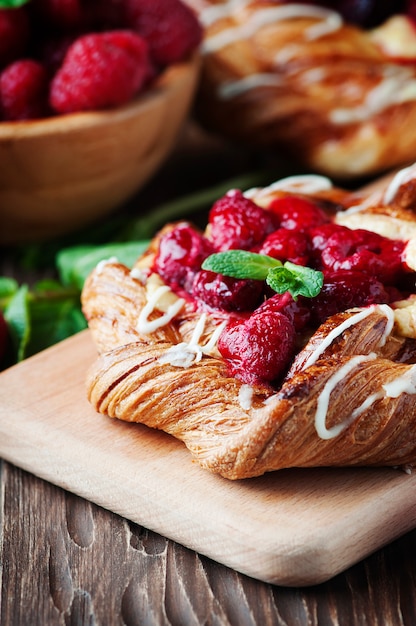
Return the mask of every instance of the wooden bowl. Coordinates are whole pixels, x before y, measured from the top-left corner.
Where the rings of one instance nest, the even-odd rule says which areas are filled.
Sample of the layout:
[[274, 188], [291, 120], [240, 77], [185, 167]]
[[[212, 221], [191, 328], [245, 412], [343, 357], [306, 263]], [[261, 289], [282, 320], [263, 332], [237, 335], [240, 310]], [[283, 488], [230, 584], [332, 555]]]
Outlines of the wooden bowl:
[[116, 210], [148, 181], [172, 150], [179, 131], [186, 118], [192, 102], [199, 72], [199, 58], [197, 54], [190, 62], [172, 66], [163, 73], [149, 90], [127, 105], [115, 110], [72, 114], [37, 121], [0, 123], [0, 243], [6, 245], [47, 239], [74, 231], [94, 222]]

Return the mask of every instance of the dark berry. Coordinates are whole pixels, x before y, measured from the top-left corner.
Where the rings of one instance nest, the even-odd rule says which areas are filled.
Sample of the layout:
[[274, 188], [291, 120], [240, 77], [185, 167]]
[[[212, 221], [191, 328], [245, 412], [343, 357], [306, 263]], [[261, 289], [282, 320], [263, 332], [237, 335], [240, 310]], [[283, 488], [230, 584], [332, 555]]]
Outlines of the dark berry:
[[184, 3], [179, 0], [126, 0], [125, 7], [129, 27], [133, 29], [146, 39], [149, 45], [150, 55], [154, 62], [160, 66], [166, 66], [184, 60], [198, 46], [202, 39], [202, 29], [193, 11]]
[[162, 277], [164, 281], [173, 286], [180, 286], [191, 285], [195, 275], [201, 268], [202, 263], [213, 251], [211, 243], [200, 233], [187, 224], [180, 224], [175, 228], [162, 236], [160, 240], [157, 254], [156, 254], [153, 267], [154, 271]]
[[281, 313], [270, 311], [264, 311], [261, 313], [255, 312], [245, 322], [237, 321], [231, 322], [221, 334], [218, 343], [218, 349], [228, 365], [230, 374], [249, 384], [260, 382], [271, 382], [277, 380], [287, 368], [293, 353], [295, 340], [295, 329], [288, 317]]
[[308, 265], [309, 259], [309, 240], [305, 233], [300, 231], [290, 230], [284, 228], [280, 228], [268, 235], [257, 252], [267, 255], [277, 259], [283, 262], [288, 261], [300, 265]]
[[416, 0], [407, 0], [405, 10], [405, 12], [411, 20], [415, 23], [416, 23]]
[[6, 67], [0, 75], [0, 106], [4, 120], [9, 121], [30, 120], [44, 117], [48, 114], [47, 97], [48, 82], [46, 69], [39, 63], [30, 59], [18, 60]]
[[37, 19], [41, 22], [48, 22], [52, 27], [69, 30], [82, 24], [83, 20], [83, 12], [81, 0], [32, 0], [31, 7]]
[[241, 249], [248, 250], [263, 242], [266, 236], [275, 229], [275, 225], [272, 214], [257, 205], [252, 201], [244, 196], [240, 190], [232, 190], [216, 202], [211, 209], [209, 216], [209, 236], [218, 252], [233, 249]]
[[238, 312], [254, 310], [259, 303], [263, 290], [263, 282], [252, 280], [241, 280], [225, 276], [208, 271], [202, 270], [196, 274], [194, 279], [191, 292], [194, 297], [199, 299], [212, 308], [227, 311], [238, 311]]
[[108, 108], [118, 106], [128, 102], [139, 92], [145, 83], [149, 69], [148, 50], [146, 42], [136, 34], [130, 31], [110, 31], [103, 33], [86, 35], [79, 38], [72, 44], [67, 52], [62, 66], [55, 76], [51, 84], [50, 100], [52, 108], [59, 114]]
[[389, 303], [391, 300], [391, 295], [380, 281], [359, 271], [342, 270], [335, 272], [329, 272], [325, 273], [324, 284], [320, 294], [311, 300], [309, 304], [313, 320], [317, 324], [324, 322], [327, 318], [337, 313], [353, 307], [361, 307], [373, 304]]
[[29, 34], [29, 23], [27, 14], [23, 8], [16, 8], [12, 9], [0, 9], [0, 68], [5, 66], [16, 60], [25, 53]]
[[305, 231], [313, 227], [326, 223], [330, 221], [328, 216], [320, 207], [313, 203], [300, 197], [292, 196], [282, 196], [273, 200], [268, 209], [275, 215], [280, 227], [292, 230]]

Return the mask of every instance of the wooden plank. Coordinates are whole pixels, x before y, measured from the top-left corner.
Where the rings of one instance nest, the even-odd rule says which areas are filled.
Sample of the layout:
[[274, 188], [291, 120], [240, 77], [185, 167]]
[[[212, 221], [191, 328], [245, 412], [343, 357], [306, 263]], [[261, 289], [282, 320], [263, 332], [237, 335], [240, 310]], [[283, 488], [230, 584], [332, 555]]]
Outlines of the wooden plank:
[[182, 444], [165, 434], [148, 429], [142, 425], [128, 424], [97, 415], [86, 400], [84, 382], [86, 369], [96, 356], [88, 330], [0, 374], [0, 456], [34, 474], [221, 563], [260, 580], [282, 585], [304, 585], [317, 583], [328, 579], [410, 529], [416, 526], [416, 476], [392, 469], [314, 470], [295, 470], [276, 472], [260, 478], [232, 482], [206, 472], [196, 465]]

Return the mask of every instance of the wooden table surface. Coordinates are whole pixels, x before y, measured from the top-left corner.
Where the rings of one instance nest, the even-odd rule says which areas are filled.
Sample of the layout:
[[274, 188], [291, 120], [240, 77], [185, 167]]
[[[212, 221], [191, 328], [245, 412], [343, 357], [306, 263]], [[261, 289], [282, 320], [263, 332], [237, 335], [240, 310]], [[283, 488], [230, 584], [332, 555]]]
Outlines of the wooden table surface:
[[[156, 626], [160, 625], [195, 626], [202, 624], [208, 626], [337, 626], [414, 626], [416, 622], [416, 529], [329, 581], [313, 587], [287, 588], [267, 584], [247, 577], [38, 478], [6, 462], [0, 462], [0, 575], [2, 586], [0, 605], [0, 624], [5, 626], [94, 625]], [[139, 196], [141, 207], [158, 196], [174, 196], [210, 180], [214, 182], [264, 164], [258, 155], [249, 155], [233, 148], [220, 146], [209, 138], [199, 159], [194, 158], [194, 137], [191, 133], [165, 167]], [[1, 251], [1, 273], [21, 277], [21, 271], [10, 262], [8, 251]]]

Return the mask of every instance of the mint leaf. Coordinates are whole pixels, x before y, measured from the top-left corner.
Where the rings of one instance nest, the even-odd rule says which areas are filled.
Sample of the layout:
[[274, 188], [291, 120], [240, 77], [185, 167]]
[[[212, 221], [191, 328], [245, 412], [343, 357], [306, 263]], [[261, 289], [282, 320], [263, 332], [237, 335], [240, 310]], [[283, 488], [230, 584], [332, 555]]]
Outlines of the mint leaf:
[[30, 1], [28, 0], [0, 0], [0, 9], [6, 9], [17, 8], [26, 4]]
[[269, 272], [266, 281], [271, 288], [278, 293], [290, 292], [294, 300], [299, 296], [311, 298], [317, 296], [321, 290], [323, 285], [323, 273], [308, 267], [297, 265], [288, 261], [281, 267], [272, 268]]
[[271, 269], [281, 266], [281, 262], [269, 256], [242, 250], [230, 250], [211, 255], [203, 262], [202, 269], [212, 271], [224, 275], [239, 279], [266, 280], [268, 274]]
[[65, 248], [58, 253], [56, 259], [56, 263], [61, 281], [65, 285], [70, 285], [78, 287], [81, 291], [86, 278], [99, 262], [112, 257], [116, 257], [118, 261], [128, 267], [132, 267], [137, 258], [146, 250], [150, 243], [147, 239], [146, 241], [141, 241], [121, 243], [112, 243], [104, 245], [82, 245]]
[[8, 325], [12, 340], [17, 361], [22, 361], [25, 357], [26, 350], [31, 334], [31, 325], [29, 311], [29, 291], [27, 285], [22, 285], [14, 295], [5, 310], [4, 315], [6, 321]]
[[265, 280], [268, 285], [279, 294], [289, 291], [295, 300], [299, 295], [310, 298], [319, 294], [323, 285], [323, 274], [319, 271], [292, 263], [288, 261], [283, 264], [278, 260], [269, 256], [242, 250], [231, 250], [210, 255], [202, 264], [202, 269], [239, 279]]

